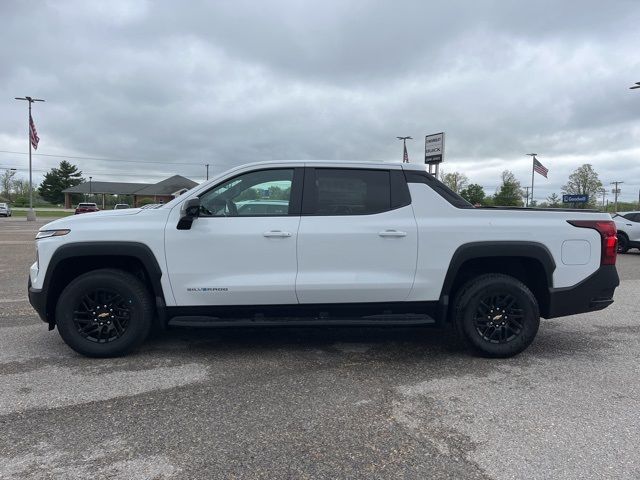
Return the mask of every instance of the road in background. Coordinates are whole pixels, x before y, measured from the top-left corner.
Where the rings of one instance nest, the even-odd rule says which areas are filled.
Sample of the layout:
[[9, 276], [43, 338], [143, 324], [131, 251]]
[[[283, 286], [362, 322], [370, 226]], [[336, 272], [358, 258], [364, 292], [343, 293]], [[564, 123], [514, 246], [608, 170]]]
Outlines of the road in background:
[[173, 330], [148, 341], [140, 352], [121, 359], [93, 360], [78, 356], [39, 320], [25, 298], [27, 268], [34, 259], [33, 236], [38, 225], [21, 219], [0, 219], [0, 479], [58, 478], [456, 478], [514, 479], [519, 478], [609, 478], [636, 479], [640, 477], [640, 377], [638, 363], [640, 348], [640, 252], [619, 256], [618, 267], [622, 280], [614, 305], [604, 311], [543, 322], [533, 346], [514, 359], [491, 360], [472, 357], [449, 335], [435, 329], [336, 328], [282, 329]]

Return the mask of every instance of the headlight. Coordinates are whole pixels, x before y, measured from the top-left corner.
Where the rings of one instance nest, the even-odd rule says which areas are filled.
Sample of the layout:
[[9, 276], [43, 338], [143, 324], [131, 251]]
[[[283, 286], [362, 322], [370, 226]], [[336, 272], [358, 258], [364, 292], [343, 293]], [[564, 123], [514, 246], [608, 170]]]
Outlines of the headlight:
[[68, 229], [61, 229], [57, 230], [51, 230], [39, 231], [36, 236], [36, 240], [39, 239], [52, 237], [57, 236], [62, 236], [66, 235], [71, 231]]

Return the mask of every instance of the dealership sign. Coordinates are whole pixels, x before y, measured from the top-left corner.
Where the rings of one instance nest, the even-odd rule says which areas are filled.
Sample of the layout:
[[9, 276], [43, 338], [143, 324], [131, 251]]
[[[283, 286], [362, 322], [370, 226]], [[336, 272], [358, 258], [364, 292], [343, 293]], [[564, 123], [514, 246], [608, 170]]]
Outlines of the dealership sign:
[[589, 195], [585, 194], [576, 195], [572, 195], [568, 194], [570, 195], [563, 195], [563, 203], [587, 203], [589, 200]]
[[444, 156], [444, 146], [445, 136], [444, 132], [425, 136], [425, 164], [433, 164], [442, 163]]

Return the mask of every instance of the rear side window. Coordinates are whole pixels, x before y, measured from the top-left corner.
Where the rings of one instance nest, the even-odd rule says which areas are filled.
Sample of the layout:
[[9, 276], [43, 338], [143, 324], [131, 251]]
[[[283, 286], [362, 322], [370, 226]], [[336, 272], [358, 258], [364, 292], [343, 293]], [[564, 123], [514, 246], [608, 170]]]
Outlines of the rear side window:
[[305, 181], [303, 207], [303, 214], [323, 216], [348, 215], [369, 215], [383, 212], [409, 204], [410, 199], [406, 182], [393, 171], [377, 169], [345, 169], [323, 168], [308, 168], [305, 174]]
[[462, 197], [449, 188], [441, 182], [436, 179], [430, 174], [424, 171], [405, 170], [406, 181], [409, 183], [422, 183], [427, 185], [453, 206], [459, 208], [475, 208]]

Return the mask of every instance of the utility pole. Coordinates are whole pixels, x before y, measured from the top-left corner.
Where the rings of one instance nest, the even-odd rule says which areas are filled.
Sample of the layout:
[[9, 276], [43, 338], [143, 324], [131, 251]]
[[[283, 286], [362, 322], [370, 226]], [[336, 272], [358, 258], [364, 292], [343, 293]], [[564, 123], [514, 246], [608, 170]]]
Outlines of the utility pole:
[[403, 163], [409, 163], [408, 152], [407, 154], [406, 144], [406, 140], [408, 139], [412, 139], [412, 137], [410, 136], [405, 136], [403, 137], [399, 136], [395, 138], [403, 141]]
[[602, 195], [602, 204], [603, 210], [605, 207], [605, 200], [607, 193], [606, 189], [604, 188], [602, 188], [600, 192]]
[[614, 212], [617, 212], [618, 208], [618, 196], [620, 192], [620, 189], [618, 189], [618, 185], [624, 183], [623, 181], [615, 181], [610, 183], [610, 184], [615, 186], [613, 192], [611, 193], [614, 193], [614, 198], [615, 208]]
[[[32, 177], [32, 148], [31, 127], [32, 119], [31, 114], [32, 106], [31, 108], [32, 103], [37, 102], [43, 102], [46, 100], [34, 98], [29, 96], [24, 97], [13, 97], [17, 100], [21, 100], [28, 101], [28, 134], [29, 156], [29, 209], [27, 213], [27, 221], [35, 221], [36, 217], [35, 213], [33, 209], [33, 200]], [[36, 146], [37, 149], [37, 143]]]
[[526, 191], [526, 196], [525, 207], [528, 207], [529, 201], [529, 191], [530, 187], [529, 186], [525, 186], [524, 188]]
[[209, 164], [204, 165], [206, 166], [206, 180], [210, 179], [209, 178]]

